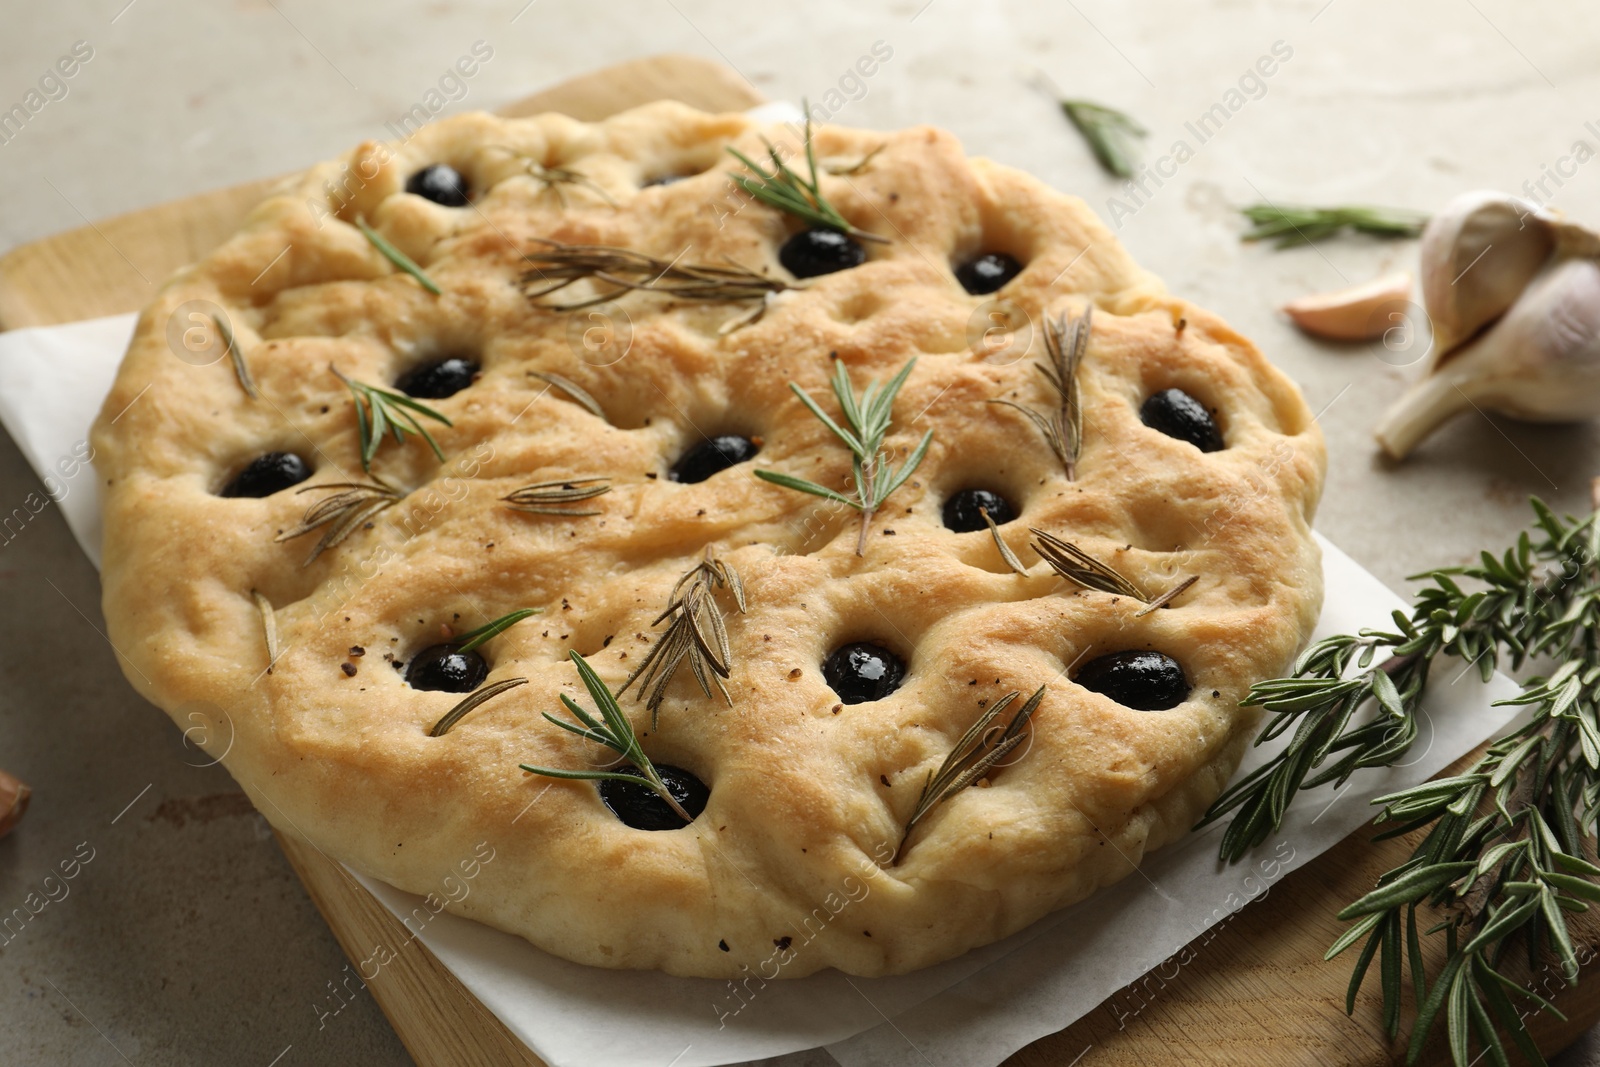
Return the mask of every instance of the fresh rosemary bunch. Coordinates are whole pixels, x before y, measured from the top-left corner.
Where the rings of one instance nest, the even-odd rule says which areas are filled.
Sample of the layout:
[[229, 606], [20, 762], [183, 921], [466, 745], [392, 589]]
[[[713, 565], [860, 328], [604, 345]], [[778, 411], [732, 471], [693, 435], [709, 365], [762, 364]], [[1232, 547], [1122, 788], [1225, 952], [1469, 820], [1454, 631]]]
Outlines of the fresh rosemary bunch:
[[1278, 249], [1314, 242], [1347, 229], [1379, 237], [1402, 238], [1418, 236], [1429, 219], [1428, 214], [1407, 209], [1369, 206], [1341, 206], [1326, 208], [1260, 203], [1240, 208], [1241, 212], [1256, 225], [1241, 238], [1247, 241], [1273, 239]]
[[793, 215], [810, 226], [835, 230], [857, 239], [887, 244], [888, 238], [855, 228], [821, 193], [813, 145], [808, 105], [803, 105], [806, 115], [804, 134], [805, 154], [810, 177], [804, 178], [786, 164], [783, 157], [769, 141], [765, 144], [773, 169], [771, 173], [731, 145], [727, 150], [753, 173], [732, 175], [732, 179], [741, 190], [763, 203]]
[[890, 426], [893, 401], [917, 361], [914, 356], [885, 386], [873, 380], [857, 398], [843, 360], [836, 361], [831, 385], [850, 430], [843, 429], [798, 385], [790, 382], [790, 388], [819, 420], [846, 444], [853, 454], [854, 498], [798, 477], [770, 470], [755, 470], [755, 476], [777, 485], [829, 499], [860, 511], [861, 515], [856, 554], [864, 557], [867, 531], [874, 514], [889, 495], [909, 478], [924, 458], [933, 434], [929, 429], [898, 471], [893, 470], [882, 445]]
[[1084, 100], [1060, 99], [1059, 104], [1064, 114], [1083, 137], [1101, 167], [1112, 176], [1126, 179], [1134, 176], [1140, 141], [1149, 133], [1142, 125], [1123, 112]]
[[[1297, 791], [1328, 782], [1343, 783], [1362, 767], [1391, 765], [1403, 759], [1413, 743], [1431, 669], [1441, 657], [1459, 660], [1488, 679], [1501, 664], [1516, 669], [1534, 657], [1557, 664], [1551, 674], [1531, 678], [1509, 703], [1528, 706], [1528, 721], [1499, 740], [1467, 771], [1378, 798], [1383, 839], [1426, 831], [1406, 861], [1383, 875], [1374, 890], [1339, 913], [1355, 923], [1329, 950], [1329, 959], [1365, 939], [1350, 983], [1349, 1010], [1374, 958], [1379, 959], [1386, 1030], [1399, 1032], [1403, 969], [1409, 966], [1417, 1008], [1406, 1062], [1417, 1063], [1432, 1026], [1443, 1012], [1454, 1063], [1467, 1067], [1474, 1039], [1492, 1063], [1507, 1063], [1502, 1028], [1529, 1062], [1541, 1063], [1513, 998], [1547, 1009], [1546, 1001], [1503, 974], [1502, 959], [1517, 947], [1534, 963], [1551, 956], [1570, 981], [1579, 968], [1567, 917], [1600, 898], [1600, 876], [1593, 845], [1600, 821], [1600, 524], [1595, 516], [1563, 519], [1534, 499], [1535, 526], [1499, 557], [1485, 552], [1477, 565], [1430, 571], [1410, 613], [1395, 612], [1394, 628], [1325, 638], [1303, 654], [1290, 677], [1255, 685], [1243, 703], [1263, 706], [1271, 717], [1256, 743], [1291, 734], [1285, 748], [1218, 798], [1202, 825], [1238, 809], [1222, 840], [1221, 858], [1234, 862], [1278, 828]], [[1445, 938], [1446, 960], [1431, 980], [1423, 963], [1419, 910], [1439, 921], [1424, 932]]]
[[441, 463], [445, 457], [437, 442], [415, 416], [414, 412], [450, 426], [452, 422], [446, 416], [402, 393], [350, 379], [331, 364], [330, 369], [344, 383], [351, 394], [357, 419], [363, 469], [370, 473], [370, 465], [386, 434], [391, 435], [396, 444], [402, 444], [407, 434], [416, 433], [426, 440]]
[[1085, 353], [1092, 328], [1093, 306], [1089, 304], [1078, 318], [1065, 313], [1045, 323], [1046, 351], [1049, 363], [1037, 362], [1033, 365], [1046, 379], [1058, 397], [1059, 404], [1046, 414], [1006, 399], [993, 399], [988, 402], [1011, 407], [1024, 415], [1036, 426], [1060, 461], [1068, 480], [1074, 479], [1083, 437], [1082, 413], [1076, 374]]
[[562, 704], [582, 725], [574, 725], [545, 712], [543, 717], [561, 728], [611, 749], [639, 770], [638, 776], [616, 771], [590, 770], [575, 771], [522, 764], [521, 769], [530, 773], [556, 778], [584, 780], [613, 780], [637, 782], [641, 779], [687, 824], [694, 820], [678, 803], [643, 750], [632, 726], [603, 680], [597, 675], [575, 649], [568, 652], [591, 698], [599, 709], [602, 718], [597, 719], [564, 693], [560, 697]]

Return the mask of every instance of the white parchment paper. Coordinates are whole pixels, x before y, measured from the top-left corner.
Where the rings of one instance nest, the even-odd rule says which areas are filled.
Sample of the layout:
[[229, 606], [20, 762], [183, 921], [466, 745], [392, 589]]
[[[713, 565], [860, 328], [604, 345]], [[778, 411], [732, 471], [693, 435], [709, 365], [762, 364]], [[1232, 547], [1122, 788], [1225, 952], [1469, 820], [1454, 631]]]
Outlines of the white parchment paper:
[[[1490, 706], [1516, 689], [1502, 676], [1483, 686], [1472, 671], [1453, 679], [1442, 671], [1426, 706], [1421, 736], [1407, 765], [1362, 774], [1338, 793], [1330, 785], [1302, 798], [1280, 833], [1235, 867], [1215, 862], [1219, 826], [1160, 850], [1120, 883], [1004, 941], [912, 975], [866, 980], [828, 972], [797, 980], [742, 984], [589, 968], [558, 959], [511, 935], [444, 913], [430, 917], [420, 898], [357, 876], [491, 1011], [553, 1067], [713, 1067], [823, 1046], [844, 1067], [992, 1067], [1020, 1046], [1071, 1023], [1120, 989], [1181, 951], [1204, 953], [1207, 931], [1271, 889], [1271, 884], [1344, 838], [1371, 817], [1370, 798], [1425, 779], [1508, 723], [1515, 710]], [[98, 564], [101, 532], [93, 472], [84, 464], [85, 438], [132, 333], [135, 316], [125, 315], [56, 327], [0, 332], [0, 419], [46, 484], [27, 501], [31, 511], [57, 505], [90, 559]], [[1316, 636], [1387, 624], [1400, 599], [1336, 548], [1323, 541], [1326, 602]], [[1127, 1025], [1137, 1025], [1138, 997], [1110, 1009]], [[1261, 763], [1265, 750], [1247, 757], [1246, 769]]]

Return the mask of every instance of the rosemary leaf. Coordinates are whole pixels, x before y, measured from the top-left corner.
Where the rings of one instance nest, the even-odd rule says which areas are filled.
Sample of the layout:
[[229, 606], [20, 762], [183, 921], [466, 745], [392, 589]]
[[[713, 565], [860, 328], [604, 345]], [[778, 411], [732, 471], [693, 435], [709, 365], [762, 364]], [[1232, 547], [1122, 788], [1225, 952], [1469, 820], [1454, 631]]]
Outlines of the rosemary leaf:
[[979, 506], [979, 511], [990, 531], [998, 551], [1002, 559], [1013, 572], [1025, 575], [1027, 570], [1006, 543], [986, 507]]
[[1199, 580], [1199, 575], [1191, 575], [1166, 591], [1151, 601], [1140, 611], [1136, 613], [1135, 618], [1141, 617], [1165, 606], [1193, 585]]
[[252, 399], [259, 399], [259, 393], [227, 319], [214, 313], [211, 317], [226, 347], [227, 354], [230, 358], [236, 377], [243, 391]]
[[437, 411], [404, 394], [351, 379], [330, 364], [330, 369], [344, 383], [351, 394], [357, 419], [363, 469], [370, 473], [370, 465], [386, 435], [391, 436], [396, 444], [403, 444], [406, 434], [415, 433], [425, 439], [440, 462], [446, 459], [436, 440], [417, 419], [413, 411], [451, 427], [451, 420]]
[[440, 737], [446, 733], [467, 714], [482, 704], [506, 691], [528, 683], [529, 679], [521, 676], [502, 680], [483, 687], [471, 693], [457, 704], [430, 729], [429, 736]]
[[296, 494], [315, 491], [334, 490], [334, 494], [319, 501], [309, 507], [299, 525], [278, 535], [274, 541], [282, 542], [299, 537], [325, 526], [327, 530], [301, 566], [310, 566], [324, 551], [335, 547], [366, 522], [402, 499], [403, 493], [374, 476], [371, 483], [326, 483], [300, 488]]
[[364, 218], [357, 217], [355, 224], [367, 239], [398, 269], [412, 276], [428, 291], [436, 295], [442, 295], [442, 291], [418, 265], [379, 233], [365, 222]]
[[1407, 209], [1367, 206], [1342, 206], [1325, 208], [1259, 203], [1239, 209], [1255, 226], [1241, 237], [1246, 241], [1273, 239], [1278, 249], [1314, 242], [1347, 229], [1357, 232], [1385, 238], [1410, 238], [1420, 235], [1429, 217], [1426, 213]]
[[601, 713], [599, 720], [566, 694], [560, 696], [563, 707], [583, 725], [577, 727], [545, 712], [543, 717], [557, 726], [611, 749], [637, 769], [639, 776], [618, 772], [589, 770], [575, 771], [521, 764], [521, 769], [534, 774], [565, 779], [590, 780], [642, 780], [687, 824], [694, 820], [675, 799], [642, 749], [631, 723], [622, 712], [610, 690], [576, 650], [568, 652], [590, 696]]
[[563, 376], [549, 372], [529, 371], [527, 375], [543, 381], [567, 394], [583, 407], [598, 418], [605, 420], [605, 413], [595, 398], [580, 386]]
[[268, 598], [257, 590], [252, 590], [251, 593], [260, 614], [263, 628], [265, 644], [269, 659], [268, 668], [269, 673], [279, 656], [278, 637], [274, 610]]
[[1132, 598], [1145, 603], [1151, 599], [1141, 588], [1113, 568], [1089, 555], [1076, 545], [1036, 528], [1030, 528], [1030, 532], [1035, 536], [1034, 549], [1060, 576], [1089, 589]]
[[810, 226], [835, 230], [857, 239], [888, 244], [889, 239], [854, 227], [821, 193], [813, 145], [808, 105], [802, 104], [806, 114], [804, 140], [806, 160], [810, 179], [803, 178], [787, 165], [783, 157], [771, 143], [764, 141], [773, 168], [770, 172], [731, 145], [726, 150], [749, 170], [752, 174], [733, 174], [732, 179], [739, 188], [762, 203], [793, 215]]
[[598, 196], [614, 209], [619, 206], [614, 198], [600, 185], [584, 173], [571, 168], [547, 166], [522, 152], [505, 146], [485, 146], [485, 150], [502, 151], [523, 162], [526, 174], [544, 184], [544, 191], [554, 192], [560, 206], [565, 209], [567, 205], [563, 187], [569, 185], [586, 189]]
[[655, 727], [666, 689], [677, 669], [686, 659], [703, 693], [710, 698], [713, 683], [730, 706], [733, 701], [722, 681], [730, 676], [731, 650], [721, 609], [715, 600], [715, 590], [726, 586], [741, 614], [747, 610], [745, 591], [739, 574], [730, 564], [716, 558], [708, 546], [704, 558], [675, 583], [665, 610], [653, 621], [652, 626], [671, 619], [667, 629], [617, 692], [619, 696], [637, 681]]
[[624, 291], [649, 292], [689, 301], [720, 302], [760, 300], [782, 291], [804, 288], [803, 284], [764, 275], [729, 260], [724, 264], [684, 263], [679, 259], [665, 260], [629, 249], [603, 245], [571, 245], [547, 239], [535, 239], [540, 248], [523, 254], [530, 267], [520, 278], [524, 294], [535, 303], [580, 281], [597, 282], [595, 295], [570, 303], [541, 305], [557, 311], [574, 311], [608, 302]]
[[517, 610], [502, 616], [482, 626], [456, 637], [455, 641], [460, 642], [457, 652], [466, 652], [475, 649], [506, 630], [516, 623], [530, 616], [542, 613], [542, 608], [526, 608]]
[[1023, 729], [1044, 698], [1048, 687], [1042, 685], [1018, 710], [1004, 729], [992, 726], [996, 718], [1021, 694], [1014, 690], [997, 701], [978, 718], [959, 740], [936, 772], [930, 772], [907, 824], [893, 861], [896, 865], [906, 850], [914, 828], [931, 810], [980, 779], [1024, 740]]
[[893, 402], [917, 361], [913, 356], [887, 384], [871, 381], [858, 398], [842, 359], [835, 362], [831, 384], [849, 430], [843, 428], [804, 390], [791, 381], [790, 387], [806, 408], [852, 451], [853, 497], [798, 477], [771, 470], [755, 470], [754, 475], [773, 484], [825, 498], [861, 512], [856, 555], [865, 555], [866, 534], [872, 519], [887, 497], [913, 474], [925, 456], [933, 436], [930, 428], [897, 471], [882, 446], [891, 424]]
[[1123, 112], [1090, 101], [1062, 99], [1059, 103], [1064, 114], [1083, 137], [1101, 167], [1112, 176], [1126, 179], [1134, 176], [1137, 168], [1135, 160], [1139, 152], [1139, 142], [1149, 133], [1144, 127]]
[[530, 514], [583, 517], [602, 514], [601, 510], [572, 508], [572, 504], [597, 497], [610, 491], [611, 485], [601, 477], [581, 477], [573, 479], [555, 480], [531, 484], [520, 488], [502, 499], [509, 509]]
[[1092, 327], [1093, 305], [1087, 305], [1081, 317], [1074, 317], [1066, 312], [1045, 324], [1045, 337], [1048, 362], [1034, 364], [1058, 396], [1058, 405], [1046, 414], [1009, 400], [993, 399], [988, 402], [1013, 408], [1029, 419], [1038, 429], [1062, 464], [1066, 477], [1070, 480], [1075, 478], [1083, 437], [1082, 414], [1077, 377], [1080, 364], [1085, 354]]

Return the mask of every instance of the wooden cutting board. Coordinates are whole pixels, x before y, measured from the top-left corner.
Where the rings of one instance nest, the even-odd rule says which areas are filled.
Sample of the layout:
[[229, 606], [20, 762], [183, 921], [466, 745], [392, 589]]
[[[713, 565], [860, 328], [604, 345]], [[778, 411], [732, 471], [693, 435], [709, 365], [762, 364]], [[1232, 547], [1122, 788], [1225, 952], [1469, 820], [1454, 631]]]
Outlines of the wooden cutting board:
[[[1371, 888], [1379, 874], [1400, 862], [1413, 844], [1410, 838], [1371, 846], [1365, 829], [1272, 886], [1268, 893], [1070, 1027], [1017, 1051], [1008, 1067], [1162, 1067], [1195, 1064], [1259, 1067], [1299, 1064], [1379, 1067], [1400, 1061], [1404, 1046], [1393, 1047], [1384, 1039], [1375, 979], [1357, 1000], [1353, 1017], [1343, 1011], [1349, 961], [1322, 962], [1323, 952], [1345, 927], [1333, 917], [1339, 908]], [[153, 296], [154, 285], [230, 236], [276, 179], [266, 179], [127, 214], [14, 249], [0, 259], [0, 329], [44, 325], [137, 310]], [[401, 952], [367, 985], [420, 1067], [543, 1065], [417, 941]], [[652, 100], [671, 97], [708, 110], [740, 110], [763, 101], [759, 93], [730, 69], [695, 57], [659, 56], [626, 63], [565, 82], [500, 110], [508, 116], [554, 110], [591, 120]], [[352, 962], [369, 958], [374, 944], [406, 944], [409, 932], [338, 865], [309, 845], [280, 834], [279, 844]], [[1600, 1018], [1600, 984], [1589, 965], [1578, 984], [1553, 996], [1569, 1021], [1544, 1013], [1528, 1024], [1547, 1054], [1564, 1047]], [[1592, 910], [1579, 937], [1582, 959], [1597, 956], [1600, 922]], [[1448, 1064], [1448, 1055], [1436, 1041], [1424, 1063]]]

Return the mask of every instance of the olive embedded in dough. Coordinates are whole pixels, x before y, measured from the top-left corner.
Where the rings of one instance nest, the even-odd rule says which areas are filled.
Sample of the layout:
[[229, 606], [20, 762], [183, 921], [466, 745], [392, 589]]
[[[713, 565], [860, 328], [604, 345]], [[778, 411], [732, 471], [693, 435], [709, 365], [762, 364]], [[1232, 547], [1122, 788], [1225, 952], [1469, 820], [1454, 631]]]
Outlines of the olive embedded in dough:
[[859, 266], [866, 258], [865, 250], [859, 242], [846, 234], [830, 229], [818, 227], [798, 232], [782, 245], [779, 252], [779, 260], [786, 269], [797, 278], [810, 278]]
[[844, 704], [854, 704], [883, 699], [901, 686], [905, 673], [905, 664], [896, 654], [881, 646], [866, 642], [853, 642], [836, 649], [823, 663], [824, 678]]
[[986, 253], [955, 269], [956, 277], [966, 291], [975, 295], [990, 294], [1000, 289], [1020, 273], [1023, 265], [1011, 255], [1004, 253]]
[[986, 529], [987, 525], [979, 508], [986, 510], [990, 519], [998, 526], [1012, 521], [1016, 516], [1015, 510], [1009, 502], [998, 493], [983, 488], [967, 488], [954, 494], [946, 500], [943, 509], [943, 520], [946, 527], [956, 532], [972, 532]]
[[668, 473], [669, 480], [682, 483], [700, 483], [729, 467], [751, 460], [759, 451], [759, 445], [751, 439], [740, 435], [720, 435], [702, 441], [687, 451], [673, 464]]
[[1074, 679], [1081, 686], [1104, 695], [1118, 703], [1135, 710], [1146, 711], [1168, 710], [1186, 700], [1192, 687], [1181, 665], [1162, 652], [1139, 650], [1103, 655], [1083, 665]]
[[458, 693], [470, 692], [482, 684], [488, 673], [487, 662], [475, 651], [461, 651], [455, 644], [441, 644], [429, 647], [415, 656], [406, 671], [406, 680], [414, 689]]
[[[640, 778], [638, 783], [613, 779], [599, 781], [600, 797], [607, 807], [625, 824], [636, 829], [651, 831], [678, 829], [688, 824], [643, 780], [643, 775], [634, 767], [622, 766], [617, 771]], [[684, 769], [669, 765], [657, 764], [655, 769], [676, 802], [692, 817], [696, 817], [703, 811], [709, 797], [709, 790], [697, 777]]]
[[1175, 388], [1169, 388], [1150, 396], [1140, 408], [1141, 420], [1149, 427], [1176, 439], [1191, 443], [1202, 452], [1221, 451], [1225, 446], [1222, 435], [1211, 413], [1194, 396]]
[[443, 399], [451, 396], [470, 385], [480, 368], [479, 363], [460, 357], [450, 357], [417, 366], [404, 374], [397, 380], [396, 387], [408, 396], [421, 399]]
[[304, 481], [311, 473], [311, 469], [304, 459], [294, 453], [270, 452], [258, 457], [236, 474], [220, 492], [219, 496], [259, 498], [268, 496]]
[[469, 187], [465, 178], [460, 172], [445, 164], [437, 163], [423, 168], [410, 176], [405, 185], [405, 191], [424, 198], [444, 206], [455, 207], [465, 206], [469, 200]]

